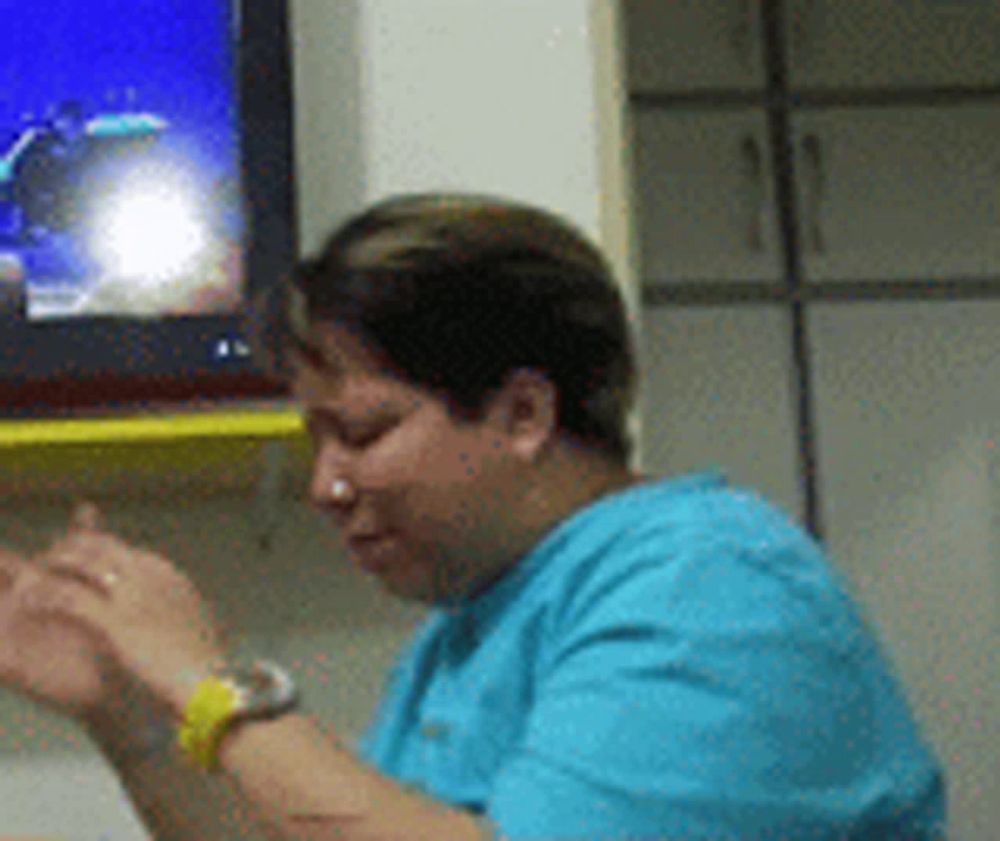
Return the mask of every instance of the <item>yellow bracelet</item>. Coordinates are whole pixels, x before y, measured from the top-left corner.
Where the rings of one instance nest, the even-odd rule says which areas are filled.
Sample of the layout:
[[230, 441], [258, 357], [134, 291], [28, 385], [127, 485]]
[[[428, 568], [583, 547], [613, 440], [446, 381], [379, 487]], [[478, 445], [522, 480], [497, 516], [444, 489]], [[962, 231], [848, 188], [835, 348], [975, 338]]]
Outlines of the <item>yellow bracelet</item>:
[[218, 766], [218, 755], [221, 741], [233, 719], [242, 709], [242, 694], [233, 682], [215, 677], [207, 677], [199, 682], [186, 705], [183, 720], [178, 731], [178, 743], [183, 753], [195, 766], [211, 772]]

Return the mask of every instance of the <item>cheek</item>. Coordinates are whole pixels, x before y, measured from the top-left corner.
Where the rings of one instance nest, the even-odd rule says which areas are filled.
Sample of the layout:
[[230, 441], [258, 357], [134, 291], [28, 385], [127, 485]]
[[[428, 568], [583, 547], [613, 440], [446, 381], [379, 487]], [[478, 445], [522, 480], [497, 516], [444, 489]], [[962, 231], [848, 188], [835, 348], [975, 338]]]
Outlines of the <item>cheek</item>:
[[366, 477], [375, 485], [388, 486], [410, 486], [428, 489], [443, 489], [468, 485], [479, 480], [488, 469], [490, 453], [484, 451], [482, 444], [474, 435], [463, 435], [448, 431], [418, 430], [388, 438], [371, 451], [364, 460]]
[[475, 450], [461, 449], [432, 463], [420, 485], [413, 488], [412, 503], [414, 512], [422, 512], [425, 526], [437, 526], [460, 541], [489, 530], [495, 511], [504, 504], [502, 491], [503, 483], [498, 466]]
[[434, 543], [478, 530], [484, 508], [488, 507], [493, 495], [487, 489], [481, 460], [473, 453], [460, 449], [451, 451], [443, 449], [430, 452], [427, 457], [408, 463], [409, 472], [405, 475], [397, 474], [398, 481], [384, 490], [382, 497], [388, 515], [414, 536], [420, 535]]
[[357, 462], [357, 478], [360, 485], [368, 490], [379, 515], [413, 537], [423, 536], [433, 542], [446, 539], [449, 531], [463, 532], [478, 531], [485, 511], [497, 505], [494, 485], [498, 483], [500, 452], [476, 429], [461, 429], [442, 423], [403, 429], [382, 439]]

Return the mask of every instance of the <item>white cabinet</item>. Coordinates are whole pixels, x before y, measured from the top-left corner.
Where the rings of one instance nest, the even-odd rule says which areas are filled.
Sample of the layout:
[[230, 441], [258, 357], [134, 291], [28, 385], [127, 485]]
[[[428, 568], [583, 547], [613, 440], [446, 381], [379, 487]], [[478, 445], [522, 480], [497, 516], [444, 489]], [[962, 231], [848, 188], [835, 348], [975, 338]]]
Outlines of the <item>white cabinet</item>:
[[[641, 276], [646, 285], [752, 281], [783, 285], [788, 263], [802, 265], [804, 281], [951, 281], [1000, 279], [1000, 3], [995, 0], [784, 0], [782, 17], [790, 59], [788, 89], [771, 91], [788, 118], [795, 176], [785, 201], [797, 207], [797, 254], [790, 254], [779, 225], [773, 130], [765, 107], [731, 106], [720, 90], [763, 90], [765, 39], [760, 3], [624, 0], [631, 92], [637, 96], [632, 112], [632, 160]], [[925, 106], [892, 100], [906, 91], [994, 85], [997, 93]], [[876, 89], [881, 101], [821, 107], [796, 101], [795, 89], [839, 89], [853, 95]], [[682, 103], [641, 98], [648, 92], [687, 93]], [[751, 33], [752, 50], [733, 33]]]
[[790, 364], [788, 312], [779, 307], [745, 307], [737, 309], [721, 308], [657, 308], [644, 311], [641, 339], [642, 394], [641, 415], [642, 468], [652, 474], [675, 474], [713, 467], [722, 467], [732, 482], [757, 489], [800, 521], [804, 515], [804, 498], [798, 481], [795, 410]]
[[1000, 273], [1000, 101], [995, 105], [967, 105], [927, 108], [844, 108], [800, 111], [793, 116], [793, 138], [803, 266], [807, 280], [926, 280], [999, 277]]
[[994, 0], [785, 0], [784, 16], [788, 49], [790, 86], [797, 89], [820, 88], [898, 89], [968, 86], [1000, 86], [1000, 5]]
[[783, 271], [766, 118], [762, 109], [745, 108], [719, 111], [637, 109], [634, 113], [634, 170], [642, 277], [647, 284], [696, 280], [759, 280], [779, 282]]
[[[799, 461], [799, 432], [809, 432], [816, 449], [816, 493], [826, 542], [882, 631], [911, 701], [948, 774], [950, 838], [995, 841], [1000, 809], [993, 790], [1000, 768], [995, 683], [1000, 577], [1000, 301], [933, 299], [918, 282], [970, 283], [965, 289], [1000, 289], [1000, 1], [992, 0], [787, 0], [743, 6], [751, 14], [743, 30], [732, 29], [734, 4], [622, 0], [630, 22], [628, 66], [633, 100], [635, 223], [645, 285], [699, 284], [702, 306], [644, 308], [640, 354], [645, 378], [641, 409], [643, 467], [651, 473], [677, 473], [718, 464], [739, 484], [754, 486], [801, 518], [805, 512], [803, 465]], [[743, 281], [758, 280], [782, 289], [792, 279], [811, 284], [875, 280], [874, 291], [894, 298], [906, 282], [909, 301], [829, 303], [738, 305], [757, 290]], [[810, 416], [799, 416], [790, 321], [805, 312]], [[761, 59], [770, 29], [760, 25], [759, 5], [785, 30], [767, 49], [785, 49], [788, 78], [766, 77]], [[756, 59], [735, 33], [757, 30]], [[791, 154], [791, 170], [780, 179], [770, 163]], [[779, 206], [789, 222], [787, 239], [778, 228]], [[789, 265], [801, 266], [802, 278], [785, 277]]]
[[739, 89], [762, 90], [765, 83], [759, 0], [623, 0], [622, 6], [627, 40], [627, 65], [630, 90], [641, 93], [702, 91], [714, 89]]
[[996, 660], [1000, 589], [1000, 481], [995, 468], [1000, 425], [1000, 302], [934, 302], [812, 305], [810, 318], [818, 425], [818, 454], [826, 536], [835, 559], [851, 575], [862, 599], [878, 619], [919, 714], [948, 769], [952, 837], [980, 841], [996, 838], [1000, 812], [995, 794], [1000, 726], [996, 696]]

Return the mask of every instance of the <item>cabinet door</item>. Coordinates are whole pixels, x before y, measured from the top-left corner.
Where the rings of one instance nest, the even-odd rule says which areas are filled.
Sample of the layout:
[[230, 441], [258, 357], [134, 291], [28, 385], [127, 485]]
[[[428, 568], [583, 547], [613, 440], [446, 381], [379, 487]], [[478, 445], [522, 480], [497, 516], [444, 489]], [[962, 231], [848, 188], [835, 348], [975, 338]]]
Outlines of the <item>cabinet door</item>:
[[826, 533], [833, 555], [845, 569], [882, 630], [904, 678], [917, 711], [949, 774], [951, 838], [992, 840], [1000, 823], [1000, 808], [990, 789], [997, 779], [997, 757], [996, 655], [1000, 583], [1000, 478], [994, 469], [1000, 432], [1000, 302], [895, 303], [814, 305], [809, 314], [814, 357], [820, 476]]
[[760, 19], [760, 0], [623, 0], [622, 9], [624, 19], [629, 87], [633, 92], [689, 92], [716, 89], [763, 90], [765, 80]]
[[869, 279], [924, 280], [1000, 277], [1000, 103], [994, 106], [956, 106], [932, 108], [849, 108], [799, 113], [793, 118], [800, 228], [805, 274], [809, 280]]
[[1000, 4], [991, 0], [785, 0], [784, 14], [789, 55], [789, 80], [793, 88], [902, 88], [962, 86], [1000, 86]]
[[797, 429], [790, 363], [790, 328], [787, 310], [774, 306], [747, 307], [677, 308], [645, 308], [640, 344], [643, 385], [640, 404], [642, 469], [654, 474], [675, 474], [713, 467], [722, 467], [733, 483], [755, 488], [801, 522], [804, 515], [804, 499], [797, 478]]
[[748, 108], [722, 111], [688, 111], [645, 109], [634, 110], [634, 170], [642, 277], [648, 284], [694, 280], [761, 280], [779, 282], [783, 273], [766, 120], [763, 110]]

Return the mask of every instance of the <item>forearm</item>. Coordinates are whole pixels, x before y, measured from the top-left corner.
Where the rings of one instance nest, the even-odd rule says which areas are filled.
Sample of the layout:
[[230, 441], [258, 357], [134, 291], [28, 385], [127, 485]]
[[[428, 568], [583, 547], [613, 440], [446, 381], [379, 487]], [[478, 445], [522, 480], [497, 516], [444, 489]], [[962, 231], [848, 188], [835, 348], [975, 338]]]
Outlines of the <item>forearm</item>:
[[484, 837], [474, 817], [411, 791], [366, 766], [311, 719], [300, 715], [291, 715], [269, 722], [255, 724], [238, 731], [222, 746], [221, 761], [226, 774], [249, 801], [257, 805], [265, 816], [273, 817], [289, 839], [320, 839], [426, 841], [480, 841]]
[[138, 753], [121, 726], [100, 725], [90, 729], [96, 741], [116, 770], [141, 817], [157, 841], [201, 841], [208, 838], [231, 841], [321, 841], [336, 839], [373, 841], [377, 839], [479, 841], [485, 836], [475, 818], [411, 792], [361, 764], [313, 721], [303, 715], [289, 715], [270, 722], [254, 722], [235, 729], [222, 744], [219, 772], [211, 775], [189, 766], [176, 747]]
[[253, 813], [233, 782], [222, 774], [210, 775], [193, 768], [181, 754], [172, 730], [159, 712], [154, 716], [147, 711], [133, 708], [127, 720], [102, 721], [88, 725], [90, 736], [112, 766], [138, 815], [154, 841], [190, 841], [209, 838], [221, 841], [277, 841], [283, 838], [273, 829], [266, 829], [261, 813]]

